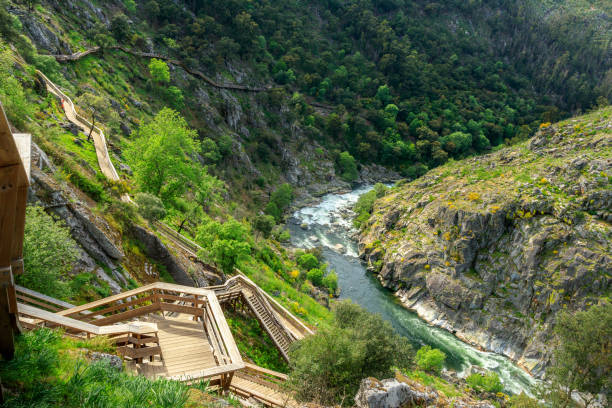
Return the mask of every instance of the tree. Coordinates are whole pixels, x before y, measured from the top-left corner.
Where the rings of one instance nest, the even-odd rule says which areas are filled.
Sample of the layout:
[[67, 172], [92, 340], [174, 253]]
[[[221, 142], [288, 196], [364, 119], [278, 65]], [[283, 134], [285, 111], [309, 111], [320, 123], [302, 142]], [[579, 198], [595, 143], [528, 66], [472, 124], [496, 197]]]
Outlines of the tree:
[[593, 306], [586, 311], [577, 312], [573, 314], [565, 311], [559, 312], [554, 330], [556, 341], [552, 363], [546, 373], [551, 382], [545, 391], [545, 396], [554, 406], [564, 408], [573, 405], [571, 394], [576, 391], [586, 394], [586, 407], [592, 404], [599, 393], [604, 393], [609, 401], [612, 396], [612, 304], [606, 302]]
[[338, 158], [338, 163], [341, 173], [341, 178], [348, 182], [352, 182], [356, 180], [359, 176], [355, 159], [351, 154], [345, 151], [340, 154]]
[[45, 213], [44, 209], [39, 206], [28, 206], [26, 210], [26, 222], [24, 238], [24, 274], [17, 276], [17, 283], [47, 295], [61, 299], [69, 299], [71, 292], [68, 283], [64, 280], [67, 274], [71, 269], [78, 256], [78, 248], [71, 236], [68, 228]]
[[273, 216], [279, 223], [282, 219], [282, 215], [289, 206], [293, 199], [293, 189], [290, 184], [284, 183], [276, 190], [272, 193], [270, 197], [270, 201], [265, 209], [265, 213]]
[[301, 255], [297, 258], [297, 261], [298, 265], [306, 270], [310, 270], [318, 267], [319, 265], [319, 261], [316, 256], [311, 253], [308, 252]]
[[232, 273], [235, 266], [240, 257], [249, 254], [251, 249], [248, 239], [250, 232], [245, 225], [231, 218], [223, 224], [215, 221], [211, 221], [200, 226], [196, 239], [208, 253], [203, 253], [202, 256], [210, 255], [217, 264], [227, 273]]
[[327, 406], [342, 403], [349, 407], [362, 379], [369, 376], [380, 378], [385, 378], [393, 374], [392, 367], [406, 368], [410, 366], [412, 359], [412, 350], [407, 340], [396, 333], [389, 322], [383, 320], [381, 316], [371, 314], [348, 300], [334, 304], [334, 318], [329, 327], [322, 327], [313, 335], [294, 343], [290, 351], [290, 372], [288, 384], [295, 392], [296, 398], [300, 401], [308, 402], [312, 401]]
[[132, 146], [126, 150], [126, 155], [132, 166], [135, 178], [142, 191], [153, 194], [162, 199], [165, 204], [171, 204], [174, 199], [181, 196], [189, 186], [196, 186], [202, 175], [202, 171], [199, 165], [191, 158], [196, 152], [198, 144], [196, 140], [197, 134], [194, 130], [189, 129], [185, 120], [175, 111], [165, 107], [149, 122], [142, 125], [136, 132], [136, 137]]
[[39, 4], [40, 4], [40, 0], [25, 0], [25, 4], [27, 5], [29, 11], [31, 12], [33, 11], [35, 6]]
[[336, 293], [336, 292], [338, 288], [338, 278], [336, 273], [332, 271], [333, 272], [330, 272], [324, 277], [322, 281], [322, 285], [326, 287], [332, 294]]
[[150, 222], [153, 222], [162, 219], [166, 216], [166, 210], [161, 199], [154, 195], [147, 193], [139, 193], [135, 195], [135, 201], [138, 207], [138, 211], [144, 218]]
[[446, 357], [445, 353], [438, 349], [433, 349], [429, 346], [423, 346], [417, 351], [416, 358], [416, 363], [418, 367], [426, 371], [429, 371], [435, 373], [439, 373], [443, 366]]
[[261, 232], [265, 238], [269, 237], [272, 231], [272, 230], [276, 223], [274, 217], [270, 215], [257, 215], [253, 221], [253, 228], [256, 230]]
[[88, 141], [90, 141], [92, 136], [93, 131], [96, 125], [96, 119], [100, 119], [102, 121], [117, 121], [116, 112], [112, 111], [109, 101], [104, 97], [88, 92], [86, 92], [76, 98], [75, 104], [81, 108], [84, 108], [90, 118], [91, 126], [88, 135]]
[[128, 18], [122, 12], [112, 18], [110, 26], [110, 30], [117, 41], [123, 41], [129, 37], [130, 31], [130, 23]]
[[170, 75], [169, 68], [166, 62], [157, 58], [153, 58], [149, 63], [148, 67], [151, 76], [155, 82], [162, 83], [166, 83], [170, 82]]

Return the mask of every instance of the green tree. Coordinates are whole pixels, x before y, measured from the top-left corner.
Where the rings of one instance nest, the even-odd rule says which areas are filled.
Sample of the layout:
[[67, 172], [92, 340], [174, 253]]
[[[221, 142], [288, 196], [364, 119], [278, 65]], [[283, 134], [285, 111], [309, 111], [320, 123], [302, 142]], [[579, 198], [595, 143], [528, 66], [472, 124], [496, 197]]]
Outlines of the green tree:
[[555, 406], [563, 408], [573, 406], [571, 395], [576, 391], [583, 393], [587, 398], [586, 407], [592, 404], [599, 393], [604, 393], [609, 401], [612, 396], [612, 304], [607, 302], [592, 306], [589, 310], [573, 313], [563, 311], [558, 314], [554, 330], [556, 341], [552, 363], [547, 371], [547, 377], [550, 381], [549, 385], [545, 390], [545, 398]]
[[439, 373], [443, 366], [446, 357], [445, 353], [438, 349], [434, 349], [429, 346], [423, 346], [417, 351], [416, 358], [416, 363], [418, 367], [426, 371], [435, 373]]
[[207, 252], [203, 253], [202, 256], [210, 255], [215, 262], [227, 273], [232, 273], [234, 268], [240, 257], [248, 255], [251, 249], [248, 239], [250, 232], [245, 225], [233, 219], [231, 219], [223, 223], [212, 221], [208, 222], [200, 226], [196, 239]]
[[319, 265], [319, 261], [316, 256], [311, 253], [308, 252], [301, 255], [297, 258], [297, 261], [298, 265], [306, 270], [310, 270], [318, 267]]
[[359, 176], [355, 159], [351, 154], [345, 151], [340, 154], [338, 158], [338, 163], [341, 173], [342, 179], [348, 182], [352, 182], [356, 180]]
[[338, 278], [336, 273], [332, 271], [333, 272], [330, 272], [324, 277], [322, 281], [322, 285], [326, 287], [331, 292], [329, 293], [335, 294], [338, 288]]
[[276, 190], [272, 193], [270, 197], [270, 201], [266, 207], [265, 212], [266, 214], [271, 215], [279, 222], [282, 220], [282, 216], [284, 212], [289, 206], [293, 199], [293, 189], [290, 184], [284, 183]]
[[142, 191], [150, 193], [159, 197], [166, 203], [170, 203], [185, 192], [188, 187], [197, 184], [202, 174], [200, 166], [192, 158], [197, 149], [196, 132], [188, 128], [186, 121], [176, 112], [168, 108], [164, 108], [150, 121], [144, 124], [137, 130], [135, 140], [131, 147], [127, 149], [126, 154], [132, 166], [135, 178]]
[[320, 287], [323, 286], [323, 279], [325, 272], [326, 271], [322, 268], [313, 268], [307, 272], [307, 279], [311, 281], [313, 285]]
[[348, 300], [334, 304], [334, 319], [328, 327], [322, 327], [313, 335], [294, 343], [290, 351], [290, 365], [289, 386], [295, 391], [297, 400], [307, 402], [311, 401], [327, 406], [342, 403], [347, 406], [352, 405], [354, 396], [362, 379], [369, 376], [380, 378], [385, 378], [393, 374], [392, 367], [408, 368], [412, 363], [412, 351], [407, 339], [400, 336], [395, 332], [390, 323], [382, 319], [381, 315], [373, 315]]
[[122, 12], [112, 18], [110, 26], [110, 30], [117, 41], [124, 41], [129, 37], [130, 33], [130, 23], [128, 18]]
[[24, 274], [17, 276], [17, 282], [24, 286], [47, 295], [61, 299], [67, 299], [72, 295], [69, 286], [65, 279], [77, 258], [78, 252], [76, 242], [72, 239], [69, 229], [46, 214], [43, 208], [39, 206], [28, 206], [26, 210], [26, 222], [24, 238]]
[[139, 193], [135, 195], [135, 201], [138, 207], [138, 211], [144, 218], [150, 222], [153, 222], [162, 219], [166, 216], [166, 210], [161, 199], [154, 195], [147, 193]]
[[149, 72], [152, 78], [155, 82], [162, 83], [166, 83], [170, 82], [170, 75], [169, 68], [166, 62], [157, 58], [153, 58], [149, 63], [148, 68], [149, 68]]
[[274, 217], [270, 215], [266, 215], [262, 214], [263, 215], [257, 215], [253, 220], [253, 228], [258, 231], [262, 233], [264, 237], [268, 238], [271, 234], [272, 230], [276, 223]]

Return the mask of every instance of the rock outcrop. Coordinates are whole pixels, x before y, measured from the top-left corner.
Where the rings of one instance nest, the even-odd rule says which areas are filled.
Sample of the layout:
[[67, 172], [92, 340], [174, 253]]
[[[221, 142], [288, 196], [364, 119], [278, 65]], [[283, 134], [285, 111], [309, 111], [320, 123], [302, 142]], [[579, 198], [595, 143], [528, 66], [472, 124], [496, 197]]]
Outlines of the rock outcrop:
[[584, 309], [609, 295], [612, 284], [612, 123], [609, 109], [543, 129], [529, 141], [488, 155], [447, 164], [410, 183], [405, 183], [377, 202], [372, 216], [360, 235], [360, 253], [383, 285], [395, 292], [405, 306], [418, 312], [421, 317], [454, 333], [465, 341], [510, 357], [537, 375], [542, 375], [551, 352], [547, 347], [558, 311]]
[[417, 383], [400, 381], [397, 379], [387, 379], [380, 381], [374, 378], [367, 378], [362, 381], [358, 392], [355, 398], [355, 406], [358, 408], [402, 408], [425, 407], [481, 408], [495, 408], [489, 401], [477, 401], [467, 397], [449, 399], [432, 389], [424, 387]]

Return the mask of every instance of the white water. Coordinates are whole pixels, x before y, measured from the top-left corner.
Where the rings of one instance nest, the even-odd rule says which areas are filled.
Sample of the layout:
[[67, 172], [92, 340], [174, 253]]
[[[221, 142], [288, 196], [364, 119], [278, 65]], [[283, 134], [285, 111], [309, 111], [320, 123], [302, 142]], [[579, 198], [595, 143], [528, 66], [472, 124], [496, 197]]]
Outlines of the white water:
[[367, 271], [358, 257], [358, 250], [355, 240], [351, 238], [356, 232], [352, 226], [351, 214], [350, 210], [360, 195], [370, 190], [372, 186], [365, 186], [344, 194], [327, 194], [318, 205], [303, 208], [295, 212], [289, 223], [293, 246], [304, 248], [322, 247], [324, 255], [331, 269], [336, 270], [341, 290], [341, 298], [347, 298], [359, 304], [371, 312], [379, 314], [391, 323], [398, 333], [408, 338], [416, 349], [423, 345], [428, 345], [443, 350], [447, 356], [447, 368], [456, 370], [460, 376], [465, 374], [471, 365], [477, 365], [498, 373], [504, 385], [506, 391], [511, 393], [530, 392], [536, 381], [508, 359], [498, 354], [480, 351], [459, 340], [449, 332], [429, 325], [415, 314], [402, 307], [394, 296], [382, 287], [376, 279]]

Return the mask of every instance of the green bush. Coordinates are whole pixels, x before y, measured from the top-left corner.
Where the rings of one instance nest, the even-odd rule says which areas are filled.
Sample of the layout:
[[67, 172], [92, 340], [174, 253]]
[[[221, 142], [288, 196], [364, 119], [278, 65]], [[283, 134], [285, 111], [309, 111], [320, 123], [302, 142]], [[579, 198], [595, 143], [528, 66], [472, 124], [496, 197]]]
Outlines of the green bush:
[[312, 401], [327, 406], [343, 403], [343, 405], [350, 406], [362, 379], [366, 377], [386, 378], [393, 375], [393, 367], [407, 368], [412, 364], [412, 350], [406, 338], [399, 336], [388, 322], [378, 315], [371, 314], [348, 300], [334, 304], [334, 319], [329, 327], [322, 327], [313, 335], [294, 343], [290, 351], [290, 372], [288, 384], [299, 401], [308, 402]]
[[323, 286], [323, 279], [325, 271], [323, 269], [313, 268], [307, 272], [307, 279], [311, 282], [316, 286], [321, 287], [319, 286]]
[[135, 197], [135, 201], [138, 206], [138, 211], [142, 216], [142, 217], [151, 222], [153, 222], [162, 219], [166, 216], [166, 210], [161, 199], [156, 196], [152, 194], [146, 193], [138, 193]]
[[299, 266], [306, 270], [311, 270], [318, 267], [320, 263], [317, 257], [311, 253], [304, 253], [297, 258], [297, 262]]
[[268, 238], [270, 235], [275, 224], [275, 220], [273, 216], [269, 215], [257, 215], [253, 221], [253, 228], [256, 230], [261, 232], [264, 237]]
[[429, 346], [423, 346], [417, 351], [416, 358], [416, 363], [418, 367], [426, 371], [436, 373], [440, 372], [443, 366], [446, 357], [445, 353], [438, 349], [433, 349]]
[[338, 278], [336, 273], [332, 271], [325, 276], [322, 281], [323, 286], [325, 286], [331, 292], [329, 293], [335, 294], [338, 288]]
[[509, 400], [506, 406], [509, 408], [539, 408], [543, 406], [535, 399], [531, 398], [523, 393], [519, 395], [515, 395], [509, 398]]
[[503, 391], [503, 385], [500, 380], [498, 375], [494, 372], [489, 372], [484, 375], [476, 373], [472, 374], [466, 378], [467, 384], [477, 392], [488, 392], [495, 393]]
[[168, 83], [170, 80], [170, 74], [168, 65], [164, 61], [159, 59], [154, 58], [149, 62], [148, 69], [149, 67], [149, 72], [152, 78], [155, 82], [162, 83]]
[[26, 208], [26, 221], [24, 239], [24, 274], [17, 276], [17, 283], [50, 296], [62, 299], [68, 299], [71, 295], [70, 287], [64, 278], [72, 268], [78, 256], [78, 251], [76, 243], [72, 238], [69, 229], [46, 214], [42, 207], [34, 205]]
[[341, 153], [338, 157], [338, 164], [340, 171], [342, 179], [348, 182], [352, 182], [356, 180], [359, 176], [355, 159], [351, 154], [345, 151]]

